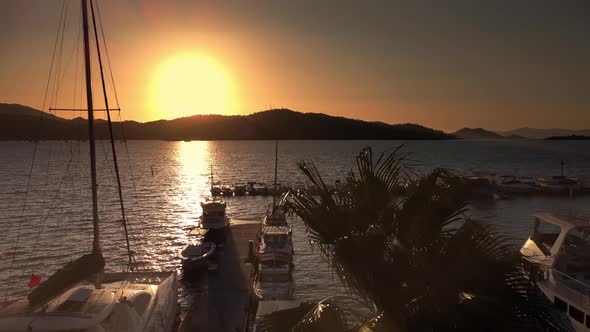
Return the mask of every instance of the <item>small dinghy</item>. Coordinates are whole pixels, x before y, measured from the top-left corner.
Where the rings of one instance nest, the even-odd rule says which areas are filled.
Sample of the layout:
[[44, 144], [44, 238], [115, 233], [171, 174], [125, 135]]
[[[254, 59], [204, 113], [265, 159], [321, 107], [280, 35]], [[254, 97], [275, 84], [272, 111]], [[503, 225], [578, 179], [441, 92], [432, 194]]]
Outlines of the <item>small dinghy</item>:
[[216, 248], [215, 243], [211, 242], [204, 242], [199, 240], [189, 244], [179, 252], [178, 256], [182, 261], [182, 266], [185, 271], [193, 271], [201, 269], [207, 267], [209, 257], [212, 256]]

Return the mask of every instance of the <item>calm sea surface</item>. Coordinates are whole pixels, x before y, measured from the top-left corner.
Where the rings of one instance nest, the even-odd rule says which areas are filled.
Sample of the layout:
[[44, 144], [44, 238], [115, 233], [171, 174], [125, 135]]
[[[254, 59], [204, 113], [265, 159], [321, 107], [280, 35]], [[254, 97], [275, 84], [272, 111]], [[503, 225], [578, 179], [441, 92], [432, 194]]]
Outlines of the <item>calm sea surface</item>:
[[[0, 142], [0, 301], [24, 295], [28, 292], [27, 286], [31, 273], [47, 276], [68, 261], [90, 251], [92, 239], [90, 187], [87, 143], [81, 142]], [[230, 183], [252, 181], [272, 183], [274, 171], [274, 141], [200, 141], [188, 142], [130, 141], [117, 144], [133, 246], [138, 260], [153, 268], [181, 270], [176, 254], [187, 241], [187, 231], [194, 226], [201, 212], [200, 202], [209, 195], [210, 164], [214, 167], [215, 179]], [[489, 170], [501, 174], [536, 175], [559, 175], [561, 159], [566, 162], [565, 170], [568, 175], [590, 179], [590, 141], [549, 141], [516, 140], [508, 141], [405, 141], [405, 151], [409, 152], [417, 170], [423, 173], [435, 167], [444, 167], [462, 171]], [[400, 141], [285, 141], [279, 143], [279, 177], [281, 182], [293, 183], [304, 180], [296, 166], [298, 160], [314, 161], [329, 183], [344, 177], [354, 164], [354, 157], [362, 147], [371, 145], [378, 153], [404, 143]], [[473, 216], [493, 224], [513, 237], [516, 243], [523, 241], [529, 233], [531, 213], [539, 210], [590, 215], [590, 196], [573, 198], [527, 197], [476, 203], [469, 210]], [[99, 183], [99, 194], [102, 244], [109, 271], [121, 271], [126, 263], [126, 254], [109, 143], [101, 140], [97, 144]], [[294, 230], [296, 299], [317, 299], [345, 292], [337, 277], [308, 243], [302, 222], [294, 220]], [[227, 199], [229, 217], [243, 219], [259, 219], [272, 201], [272, 197], [240, 197]], [[190, 298], [189, 285], [181, 289], [181, 304], [184, 308]]]

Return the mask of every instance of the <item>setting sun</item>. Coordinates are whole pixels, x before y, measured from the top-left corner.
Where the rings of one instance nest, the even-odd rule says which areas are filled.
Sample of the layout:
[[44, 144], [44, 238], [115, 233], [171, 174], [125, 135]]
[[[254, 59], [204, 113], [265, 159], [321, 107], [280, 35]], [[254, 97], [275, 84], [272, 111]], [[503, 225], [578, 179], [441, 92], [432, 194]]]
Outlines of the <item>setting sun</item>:
[[171, 119], [198, 114], [227, 114], [232, 113], [232, 107], [235, 97], [234, 87], [231, 79], [224, 67], [213, 59], [205, 56], [192, 54], [172, 57], [161, 64], [154, 77], [153, 92], [155, 111], [163, 118]]

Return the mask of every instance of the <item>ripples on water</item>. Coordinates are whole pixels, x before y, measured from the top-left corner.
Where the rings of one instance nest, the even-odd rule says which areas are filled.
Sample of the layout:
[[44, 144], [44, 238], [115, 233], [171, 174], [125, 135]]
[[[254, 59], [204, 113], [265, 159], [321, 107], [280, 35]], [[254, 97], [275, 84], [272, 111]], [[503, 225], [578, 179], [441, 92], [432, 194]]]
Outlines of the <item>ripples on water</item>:
[[[37, 273], [46, 277], [67, 262], [91, 250], [92, 235], [90, 187], [87, 142], [38, 142], [31, 179], [29, 175], [35, 144], [26, 142], [0, 142], [0, 300], [26, 295], [30, 273]], [[274, 174], [274, 141], [165, 142], [161, 141], [131, 141], [126, 144], [117, 143], [126, 207], [132, 235], [132, 244], [138, 260], [155, 269], [181, 269], [175, 255], [187, 241], [187, 231], [194, 226], [201, 212], [200, 202], [209, 194], [210, 165], [214, 168], [215, 179], [230, 183], [252, 181], [272, 182]], [[445, 167], [460, 170], [491, 170], [500, 174], [541, 175], [559, 174], [559, 161], [565, 160], [567, 174], [590, 179], [590, 141], [516, 141], [407, 141], [405, 150], [409, 152], [417, 170], [423, 172], [436, 167]], [[328, 182], [343, 179], [349, 169], [354, 166], [354, 157], [363, 146], [373, 146], [378, 152], [400, 145], [400, 141], [286, 141], [279, 144], [279, 181], [291, 183], [305, 180], [295, 165], [298, 160], [314, 161]], [[471, 209], [472, 216], [495, 224], [519, 243], [529, 234], [530, 215], [537, 210], [590, 214], [590, 197], [569, 199], [545, 197], [529, 197], [474, 204]], [[99, 140], [97, 144], [99, 195], [102, 245], [109, 271], [121, 271], [126, 263], [126, 252], [109, 142]], [[302, 223], [295, 219], [294, 230], [296, 299], [312, 300], [345, 292], [337, 277], [308, 243]], [[227, 199], [229, 217], [243, 219], [259, 219], [272, 201], [272, 197], [242, 197]], [[183, 288], [180, 303], [185, 307], [188, 294]]]

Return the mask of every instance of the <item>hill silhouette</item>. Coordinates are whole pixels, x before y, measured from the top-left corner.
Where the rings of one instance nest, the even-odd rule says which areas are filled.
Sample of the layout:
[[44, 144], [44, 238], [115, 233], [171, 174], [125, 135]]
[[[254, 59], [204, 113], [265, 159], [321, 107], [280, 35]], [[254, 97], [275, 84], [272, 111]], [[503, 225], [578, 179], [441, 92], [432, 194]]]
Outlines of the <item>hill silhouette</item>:
[[463, 128], [453, 133], [456, 137], [466, 139], [503, 139], [507, 137], [505, 137], [494, 132], [486, 130], [482, 128]]
[[[318, 140], [381, 139], [385, 140], [400, 139], [404, 140], [425, 139], [451, 139], [455, 137], [441, 131], [414, 124], [400, 124], [392, 125], [379, 122], [370, 122], [315, 113], [301, 113], [286, 109], [274, 109], [247, 115], [224, 116], [220, 115], [198, 115], [170, 120], [161, 120], [143, 123], [132, 121], [123, 121], [125, 139], [148, 140], [152, 139], [169, 140], [265, 140], [269, 139]], [[68, 120], [25, 106], [14, 104], [0, 104], [0, 140], [47, 140], [70, 139], [87, 139], [86, 119], [79, 118]], [[108, 129], [106, 121], [98, 119], [95, 123], [96, 137], [100, 139], [108, 138]], [[115, 122], [115, 134], [117, 139], [122, 139], [120, 123]]]
[[463, 128], [451, 134], [458, 138], [467, 139], [488, 139], [492, 140], [497, 139], [525, 139], [525, 137], [515, 134], [502, 135], [496, 132], [491, 131], [480, 128]]
[[573, 135], [580, 136], [590, 136], [590, 129], [575, 130], [555, 128], [547, 129], [543, 129], [523, 127], [505, 132], [500, 133], [506, 135], [514, 134], [528, 138], [542, 139], [554, 136], [569, 136]]

